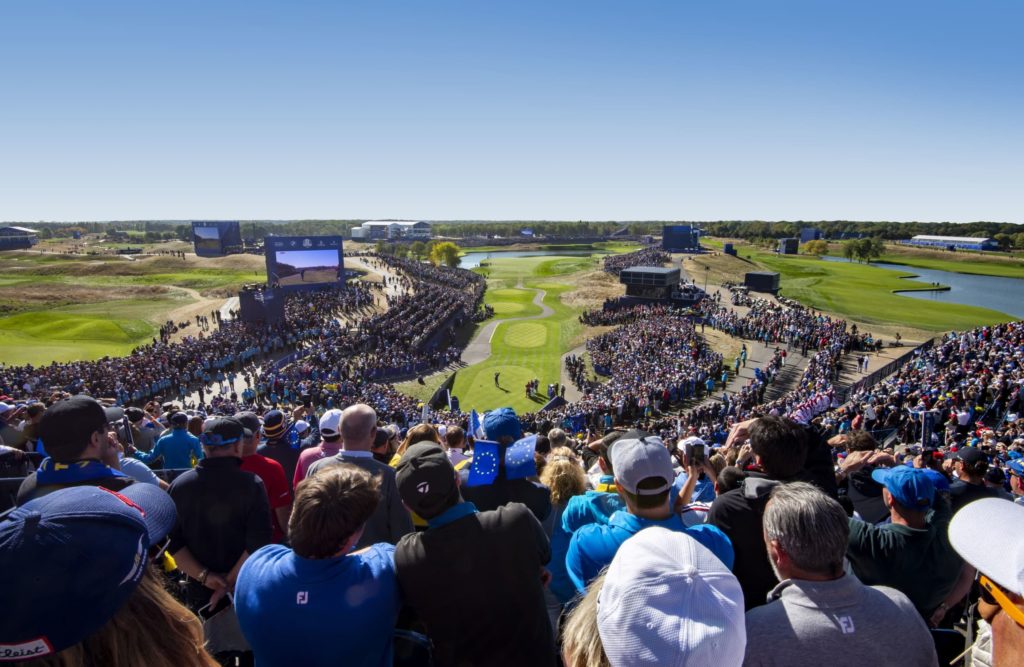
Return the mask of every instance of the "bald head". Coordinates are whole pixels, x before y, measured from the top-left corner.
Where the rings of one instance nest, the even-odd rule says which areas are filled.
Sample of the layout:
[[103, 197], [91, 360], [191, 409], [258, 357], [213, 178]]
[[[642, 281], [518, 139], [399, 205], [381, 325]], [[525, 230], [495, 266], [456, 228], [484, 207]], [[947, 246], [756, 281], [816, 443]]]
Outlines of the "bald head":
[[365, 404], [355, 404], [345, 409], [342, 413], [340, 424], [340, 431], [346, 450], [356, 450], [369, 451], [373, 443], [374, 430], [376, 426], [377, 416], [373, 408]]

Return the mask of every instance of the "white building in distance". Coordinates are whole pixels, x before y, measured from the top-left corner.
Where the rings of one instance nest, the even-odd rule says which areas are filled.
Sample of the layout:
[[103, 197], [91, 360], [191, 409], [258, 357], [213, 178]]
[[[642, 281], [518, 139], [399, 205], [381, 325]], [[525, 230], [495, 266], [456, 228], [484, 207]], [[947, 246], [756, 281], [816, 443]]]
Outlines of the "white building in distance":
[[423, 241], [431, 239], [431, 226], [429, 222], [423, 221], [394, 221], [379, 220], [365, 222], [351, 230], [351, 239], [365, 241], [390, 240], [419, 240]]

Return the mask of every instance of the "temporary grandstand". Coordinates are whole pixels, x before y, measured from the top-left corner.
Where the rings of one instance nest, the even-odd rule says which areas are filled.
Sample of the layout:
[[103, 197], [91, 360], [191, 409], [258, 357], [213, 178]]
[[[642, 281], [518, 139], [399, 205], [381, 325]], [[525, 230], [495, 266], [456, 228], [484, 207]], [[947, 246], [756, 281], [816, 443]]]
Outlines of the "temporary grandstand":
[[905, 245], [940, 248], [950, 250], [999, 250], [999, 244], [990, 238], [962, 237], [930, 235], [917, 235], [910, 239], [899, 242]]
[[0, 250], [24, 249], [28, 249], [35, 245], [38, 241], [38, 231], [27, 228], [15, 226], [5, 226], [0, 228]]

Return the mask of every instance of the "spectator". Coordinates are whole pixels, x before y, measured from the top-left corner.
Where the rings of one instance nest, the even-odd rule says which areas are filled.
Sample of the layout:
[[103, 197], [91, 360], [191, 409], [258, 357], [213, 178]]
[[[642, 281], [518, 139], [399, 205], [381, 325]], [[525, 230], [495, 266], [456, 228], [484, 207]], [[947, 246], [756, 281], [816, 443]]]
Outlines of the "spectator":
[[0, 444], [17, 449], [24, 449], [27, 438], [27, 435], [22, 428], [19, 428], [20, 419], [25, 412], [27, 406], [18, 406], [0, 401]]
[[1006, 470], [1009, 476], [1010, 490], [1014, 497], [1014, 502], [1019, 505], [1024, 505], [1024, 464], [1020, 459], [1008, 461]]
[[603, 648], [597, 620], [599, 595], [603, 587], [605, 574], [601, 573], [588, 587], [586, 593], [569, 613], [564, 622], [562, 634], [562, 655], [564, 667], [611, 667]]
[[615, 442], [611, 452], [616, 486], [627, 508], [614, 513], [607, 524], [592, 524], [582, 527], [572, 535], [566, 558], [566, 569], [577, 590], [582, 591], [612, 559], [623, 542], [646, 527], [657, 526], [680, 532], [686, 532], [720, 557], [727, 567], [733, 567], [734, 555], [732, 545], [720, 529], [712, 526], [702, 525], [687, 528], [671, 506], [671, 488], [674, 477], [670, 454], [659, 438], [652, 436], [641, 439], [621, 439]]
[[289, 528], [291, 549], [281, 545], [268, 545], [258, 550], [242, 565], [237, 584], [236, 605], [240, 625], [253, 650], [257, 663], [268, 667], [297, 665], [391, 665], [392, 632], [400, 604], [393, 560], [394, 546], [384, 543], [355, 551], [360, 534], [380, 501], [380, 478], [357, 466], [345, 464], [331, 467], [303, 481], [296, 488], [296, 501]]
[[386, 428], [378, 428], [375, 434], [373, 443], [371, 447], [371, 453], [374, 459], [388, 466], [393, 456], [393, 452], [390, 445], [391, 441], [391, 436]]
[[866, 586], [842, 569], [849, 538], [849, 520], [841, 505], [816, 487], [802, 481], [775, 487], [764, 512], [764, 526], [770, 562], [780, 582], [769, 594], [769, 603], [752, 609], [746, 614], [747, 644], [745, 665], [827, 664], [836, 667], [886, 664], [897, 654], [901, 665], [936, 666], [937, 662], [935, 647], [927, 627], [909, 599], [897, 590], [880, 586]]
[[340, 429], [342, 413], [341, 409], [329, 409], [319, 419], [319, 431], [322, 441], [317, 445], [304, 449], [300, 452], [292, 483], [293, 488], [297, 487], [300, 481], [306, 478], [309, 466], [318, 460], [336, 455], [343, 448]]
[[244, 428], [241, 441], [242, 471], [253, 473], [262, 481], [271, 511], [272, 531], [272, 542], [281, 543], [285, 538], [293, 501], [292, 486], [286, 478], [283, 467], [278, 462], [257, 453], [260, 439], [259, 435], [261, 427], [259, 416], [251, 412], [241, 412], [234, 416]]
[[119, 419], [121, 411], [117, 409], [104, 409], [96, 400], [86, 396], [75, 396], [58, 402], [47, 409], [39, 423], [39, 435], [49, 456], [40, 465], [38, 470], [30, 474], [22, 481], [17, 494], [17, 501], [19, 505], [62, 488], [84, 485], [100, 486], [117, 492], [133, 483], [133, 479], [116, 468], [118, 459], [118, 444], [116, 438], [108, 429], [108, 421]]
[[496, 480], [489, 484], [471, 487], [466, 484], [471, 471], [468, 467], [461, 472], [462, 477], [463, 495], [467, 501], [472, 503], [481, 511], [489, 511], [511, 502], [521, 503], [527, 506], [541, 522], [546, 521], [551, 513], [550, 491], [541, 484], [527, 479], [507, 479], [505, 473], [505, 452], [508, 447], [522, 436], [522, 428], [518, 417], [511, 408], [502, 408], [486, 413], [483, 418], [483, 427], [486, 439], [498, 443], [498, 457], [499, 467]]
[[[571, 497], [562, 514], [562, 526], [564, 531], [570, 535], [583, 526], [593, 523], [606, 523], [615, 512], [625, 508], [622, 499], [616, 490], [610, 452], [614, 442], [622, 436], [622, 432], [614, 432], [585, 447], [582, 453], [594, 452], [596, 456], [596, 465], [601, 472], [596, 490], [587, 490], [584, 494]], [[637, 432], [638, 435], [645, 436], [649, 434]]]
[[778, 583], [769, 563], [763, 535], [762, 518], [765, 504], [774, 487], [784, 482], [796, 479], [802, 472], [806, 456], [805, 431], [792, 420], [771, 416], [737, 424], [730, 435], [730, 441], [740, 440], [747, 431], [758, 470], [750, 470], [739, 488], [718, 496], [712, 504], [707, 523], [720, 528], [731, 540], [736, 556], [734, 571], [742, 586], [747, 610], [765, 603], [767, 594]]
[[255, 474], [241, 470], [243, 426], [236, 418], [219, 418], [207, 426], [203, 436], [204, 457], [194, 469], [185, 472], [174, 480], [169, 491], [177, 510], [177, 520], [170, 536], [169, 551], [176, 561], [179, 569], [188, 577], [185, 592], [190, 608], [196, 610], [208, 604], [215, 605], [227, 593], [232, 591], [240, 568], [249, 555], [272, 540], [270, 511], [264, 484]]
[[150, 452], [156, 444], [157, 438], [162, 430], [158, 423], [143, 410], [136, 407], [130, 407], [125, 410], [125, 415], [128, 419], [129, 433], [125, 433], [125, 426], [122, 422], [118, 427], [118, 437], [124, 445], [131, 444], [140, 452]]
[[656, 526], [642, 530], [624, 543], [609, 566], [598, 598], [597, 620], [602, 646], [612, 667], [638, 667], [646, 665], [707, 666], [731, 667], [741, 665], [746, 644], [742, 592], [738, 581], [718, 556], [690, 535]]
[[458, 426], [452, 426], [447, 429], [444, 437], [445, 443], [445, 450], [453, 466], [457, 465], [470, 457], [465, 452], [466, 439], [464, 430]]
[[284, 470], [287, 480], [293, 481], [300, 454], [298, 435], [294, 428], [294, 422], [305, 408], [299, 406], [290, 420], [286, 417], [285, 413], [277, 409], [269, 410], [263, 417], [263, 433], [266, 438], [266, 442], [258, 448], [257, 452], [262, 455], [278, 462]]
[[994, 491], [994, 497], [1001, 498], [1007, 500], [1013, 500], [1012, 494], [1006, 490], [1007, 475], [1002, 468], [991, 467], [986, 472], [984, 478], [985, 486]]
[[183, 412], [176, 412], [171, 415], [170, 420], [172, 429], [170, 433], [158, 439], [152, 450], [146, 453], [130, 446], [128, 450], [129, 454], [148, 464], [162, 456], [164, 469], [185, 469], [192, 468], [196, 462], [202, 459], [203, 453], [199, 439], [188, 431], [189, 419], [188, 415]]
[[[689, 477], [688, 467], [689, 463], [693, 458], [691, 454], [694, 448], [699, 448], [705, 452], [705, 458], [711, 458], [710, 448], [702, 438], [695, 436], [690, 436], [680, 441], [675, 451], [676, 457], [682, 457], [683, 470], [679, 472], [673, 483], [673, 502], [678, 504], [676, 500], [679, 496]], [[702, 466], [698, 466], [699, 473], [693, 485], [691, 496], [687, 503], [693, 501], [711, 503], [715, 497], [714, 486], [716, 475], [708, 475]]]
[[559, 428], [554, 428], [549, 430], [547, 436], [550, 443], [550, 448], [553, 450], [557, 448], [567, 446], [568, 440], [565, 431]]
[[367, 522], [356, 546], [360, 549], [378, 543], [396, 544], [402, 536], [413, 530], [412, 522], [399, 494], [394, 469], [374, 459], [370, 451], [377, 429], [377, 415], [369, 405], [357, 404], [344, 409], [338, 426], [345, 448], [333, 457], [319, 460], [311, 465], [307, 476], [311, 477], [333, 466], [344, 464], [352, 464], [380, 478], [381, 501]]
[[[951, 514], [947, 493], [937, 493], [933, 482], [925, 471], [904, 466], [878, 468], [872, 474], [874, 479], [884, 486], [883, 496], [890, 513], [891, 524], [877, 526], [851, 518], [847, 556], [857, 577], [868, 586], [886, 586], [897, 589], [906, 595], [924, 618], [930, 618], [954, 587], [961, 570], [962, 562], [950, 546], [945, 534]], [[933, 504], [936, 510], [930, 514]]]
[[550, 559], [549, 541], [536, 517], [520, 503], [510, 503], [491, 511], [479, 512], [473, 504], [462, 500], [459, 490], [460, 480], [442, 448], [432, 442], [414, 444], [404, 454], [397, 468], [399, 490], [406, 505], [429, 522], [426, 530], [404, 536], [395, 549], [396, 570], [403, 598], [425, 625], [434, 647], [434, 662], [441, 667], [468, 664], [509, 665], [555, 665], [556, 661], [552, 629], [545, 612], [543, 585], [548, 576], [544, 566]]
[[[838, 485], [846, 490], [846, 494], [853, 506], [856, 517], [870, 523], [878, 523], [888, 518], [889, 512], [882, 497], [882, 485], [872, 479], [871, 474], [877, 466], [871, 461], [876, 460], [878, 444], [870, 432], [863, 430], [856, 430], [848, 434], [837, 436], [830, 441], [845, 446], [847, 455], [837, 478]], [[851, 465], [864, 460], [864, 465]]]
[[977, 609], [979, 617], [977, 638], [971, 649], [969, 664], [999, 666], [1020, 664], [1024, 649], [1024, 570], [1020, 565], [1024, 560], [1024, 542], [1020, 528], [1024, 523], [1024, 509], [999, 499], [990, 498], [971, 503], [953, 517], [949, 525], [949, 539], [953, 547], [966, 561], [980, 572], [979, 582], [981, 593]]
[[954, 470], [958, 479], [950, 485], [950, 492], [952, 508], [954, 514], [969, 503], [982, 498], [993, 497], [997, 495], [995, 491], [984, 484], [984, 477], [989, 465], [988, 458], [979, 447], [963, 447], [953, 454]]
[[87, 486], [65, 489], [31, 501], [0, 519], [0, 588], [18, 605], [0, 616], [0, 645], [3, 658], [24, 665], [103, 665], [107, 667], [131, 667], [141, 664], [157, 667], [217, 666], [205, 650], [202, 629], [198, 619], [181, 606], [164, 588], [148, 562], [147, 552], [163, 540], [175, 519], [174, 504], [162, 490], [139, 483], [114, 494]]
[[552, 555], [550, 564], [551, 580], [545, 591], [549, 614], [554, 628], [563, 606], [575, 595], [576, 589], [566, 569], [565, 560], [572, 534], [563, 527], [562, 516], [567, 505], [573, 498], [585, 493], [586, 477], [578, 459], [569, 447], [558, 447], [551, 452], [540, 478], [542, 483], [551, 490], [552, 515], [551, 550]]

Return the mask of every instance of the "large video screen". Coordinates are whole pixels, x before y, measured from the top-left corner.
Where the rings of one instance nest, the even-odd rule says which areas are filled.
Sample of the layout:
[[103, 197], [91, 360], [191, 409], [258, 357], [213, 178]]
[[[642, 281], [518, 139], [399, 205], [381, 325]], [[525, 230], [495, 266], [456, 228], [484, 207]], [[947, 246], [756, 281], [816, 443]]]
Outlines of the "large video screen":
[[299, 289], [343, 282], [344, 276], [342, 237], [338, 236], [308, 237], [285, 237], [267, 236], [266, 241], [266, 255], [268, 278], [268, 284], [273, 287]]
[[679, 251], [695, 249], [699, 247], [699, 237], [690, 225], [667, 225], [663, 227], [662, 249], [668, 251]]
[[192, 226], [194, 247], [196, 255], [202, 257], [218, 257], [243, 251], [240, 226], [239, 221], [193, 221]]

